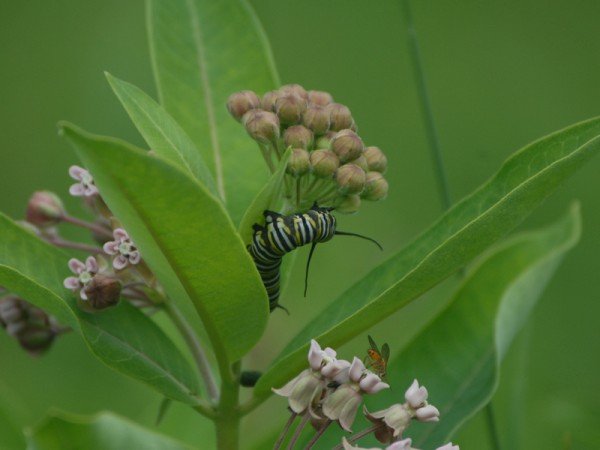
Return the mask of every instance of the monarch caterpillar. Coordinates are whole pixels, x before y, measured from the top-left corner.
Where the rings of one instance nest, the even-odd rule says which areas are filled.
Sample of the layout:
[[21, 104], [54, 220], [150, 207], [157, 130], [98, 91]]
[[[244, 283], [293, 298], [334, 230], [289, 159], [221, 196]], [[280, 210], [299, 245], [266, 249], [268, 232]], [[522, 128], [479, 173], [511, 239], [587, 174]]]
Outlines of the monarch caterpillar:
[[247, 248], [253, 259], [269, 297], [270, 312], [278, 307], [283, 308], [278, 302], [280, 291], [280, 268], [283, 256], [301, 246], [312, 244], [307, 263], [306, 270], [304, 295], [306, 296], [308, 281], [308, 271], [313, 252], [317, 243], [329, 241], [335, 235], [347, 235], [359, 237], [373, 242], [381, 249], [381, 245], [373, 239], [358, 234], [343, 232], [336, 230], [336, 218], [331, 214], [332, 208], [324, 208], [315, 204], [304, 213], [294, 214], [287, 216], [268, 210], [264, 210], [265, 225], [254, 224], [252, 242]]
[[377, 345], [373, 339], [369, 334], [368, 336], [370, 347], [367, 351], [367, 357], [364, 359], [368, 359], [369, 366], [373, 368], [375, 372], [382, 380], [386, 381], [387, 369], [387, 364], [389, 357], [390, 350], [388, 344], [386, 343], [383, 344], [380, 351]]

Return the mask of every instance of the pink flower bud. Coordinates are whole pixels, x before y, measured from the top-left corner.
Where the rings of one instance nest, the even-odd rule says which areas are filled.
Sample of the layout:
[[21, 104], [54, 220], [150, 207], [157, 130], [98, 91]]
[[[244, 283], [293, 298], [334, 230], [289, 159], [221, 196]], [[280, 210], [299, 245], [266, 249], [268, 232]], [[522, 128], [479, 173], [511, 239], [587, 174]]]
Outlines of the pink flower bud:
[[242, 117], [250, 110], [255, 109], [260, 107], [260, 100], [254, 92], [249, 90], [242, 91], [231, 94], [228, 99], [226, 105], [229, 112], [237, 121], [241, 121]]

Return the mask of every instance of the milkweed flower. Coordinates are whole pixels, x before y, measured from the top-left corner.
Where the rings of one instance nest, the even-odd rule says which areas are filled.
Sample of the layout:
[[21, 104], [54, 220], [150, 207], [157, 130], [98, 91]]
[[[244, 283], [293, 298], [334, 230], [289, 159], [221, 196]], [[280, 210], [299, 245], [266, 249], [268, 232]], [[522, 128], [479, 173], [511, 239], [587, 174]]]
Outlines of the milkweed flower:
[[85, 291], [85, 287], [91, 282], [94, 276], [98, 273], [99, 269], [98, 263], [93, 256], [89, 256], [84, 263], [75, 258], [69, 260], [68, 265], [71, 270], [76, 276], [71, 276], [66, 278], [63, 283], [66, 288], [74, 290], [80, 290], [80, 297], [84, 300], [88, 300], [88, 297]]
[[428, 392], [424, 386], [419, 386], [418, 381], [415, 379], [405, 393], [405, 404], [395, 404], [388, 408], [383, 410], [371, 413], [364, 408], [364, 412], [367, 419], [376, 424], [384, 424], [385, 426], [377, 429], [374, 436], [381, 442], [388, 442], [393, 438], [398, 438], [410, 424], [413, 419], [423, 422], [435, 422], [439, 420], [439, 412], [436, 407], [427, 403]]
[[93, 178], [91, 174], [85, 169], [76, 165], [74, 165], [69, 168], [69, 175], [79, 183], [77, 183], [72, 185], [69, 189], [70, 194], [74, 196], [79, 196], [90, 197], [98, 193], [98, 190], [96, 186]]
[[112, 261], [113, 267], [118, 270], [124, 269], [128, 264], [136, 265], [141, 261], [141, 257], [140, 253], [126, 231], [121, 228], [117, 228], [112, 232], [115, 240], [107, 242], [103, 245], [103, 250], [109, 255], [114, 256]]
[[[394, 442], [383, 450], [419, 450], [412, 447], [412, 440], [409, 438]], [[342, 442], [344, 450], [381, 450], [377, 448], [365, 448], [351, 445], [346, 439], [344, 436]], [[439, 447], [435, 450], [460, 450], [459, 446], [449, 443], [441, 447]]]
[[367, 370], [363, 362], [355, 356], [349, 368], [335, 377], [334, 380], [342, 384], [332, 393], [323, 400], [322, 409], [324, 415], [331, 420], [337, 421], [344, 430], [351, 431], [351, 427], [362, 399], [362, 394], [373, 394], [390, 387], [387, 383], [382, 382], [379, 376]]
[[336, 360], [336, 351], [328, 347], [322, 350], [319, 344], [313, 339], [311, 343], [308, 355], [308, 360], [310, 368], [306, 369], [280, 389], [272, 389], [275, 394], [288, 398], [288, 404], [291, 410], [297, 414], [303, 414], [308, 409], [312, 411], [318, 406], [322, 395], [327, 386], [338, 374], [342, 372], [351, 365], [348, 361], [340, 360]]

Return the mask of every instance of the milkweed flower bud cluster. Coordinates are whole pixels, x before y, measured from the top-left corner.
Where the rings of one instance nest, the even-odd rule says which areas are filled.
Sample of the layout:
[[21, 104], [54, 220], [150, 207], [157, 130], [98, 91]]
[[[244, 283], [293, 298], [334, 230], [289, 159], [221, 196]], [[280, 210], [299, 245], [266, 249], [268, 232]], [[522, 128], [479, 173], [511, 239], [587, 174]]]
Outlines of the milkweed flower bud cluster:
[[252, 91], [243, 91], [232, 94], [227, 101], [227, 108], [233, 117], [243, 125], [250, 137], [258, 143], [269, 168], [273, 173], [288, 148], [292, 150], [286, 167], [285, 196], [291, 210], [298, 211], [307, 209], [316, 203], [325, 207], [331, 207], [342, 213], [352, 213], [358, 211], [362, 200], [375, 201], [385, 198], [388, 190], [388, 184], [384, 176], [387, 166], [387, 159], [382, 150], [374, 146], [366, 146], [357, 132], [357, 127], [349, 108], [345, 105], [335, 102], [329, 93], [321, 91], [308, 91], [298, 84], [290, 84], [264, 94], [262, 98]]
[[[345, 431], [350, 432], [364, 395], [374, 394], [391, 387], [376, 374], [367, 369], [362, 361], [355, 356], [351, 362], [336, 358], [336, 351], [330, 348], [323, 349], [315, 340], [311, 340], [308, 356], [309, 367], [281, 388], [272, 390], [276, 394], [287, 398], [289, 407], [293, 415], [307, 416], [314, 428], [321, 432], [334, 421]], [[411, 447], [412, 440], [402, 435], [414, 419], [421, 422], [435, 422], [439, 420], [439, 410], [427, 402], [428, 394], [427, 389], [414, 380], [404, 394], [404, 403], [395, 404], [383, 410], [371, 413], [363, 405], [363, 412], [366, 418], [375, 425], [367, 432], [358, 433], [352, 441], [373, 432], [377, 440], [388, 445], [385, 450], [418, 450]], [[353, 445], [344, 438], [343, 449], [362, 449]], [[460, 450], [450, 443], [438, 448], [437, 450]], [[282, 443], [285, 436], [281, 436], [278, 444]]]
[[[148, 313], [154, 312], [162, 300], [162, 290], [145, 264], [139, 250], [126, 230], [121, 226], [104, 201], [90, 171], [78, 166], [71, 166], [68, 173], [76, 182], [69, 187], [69, 192], [72, 196], [81, 198], [85, 207], [95, 216], [91, 222], [70, 215], [66, 210], [62, 200], [57, 194], [47, 191], [36, 191], [28, 202], [22, 226], [53, 245], [86, 254], [83, 258], [73, 256], [64, 266], [71, 273], [63, 279], [63, 286], [72, 291], [80, 308], [88, 312], [94, 312], [118, 305], [122, 297]], [[15, 336], [24, 348], [33, 353], [40, 353], [47, 349], [62, 328], [42, 310], [11, 294], [0, 299], [0, 323], [10, 335]], [[60, 235], [59, 226], [62, 222], [85, 228], [89, 231], [94, 244], [66, 240]]]

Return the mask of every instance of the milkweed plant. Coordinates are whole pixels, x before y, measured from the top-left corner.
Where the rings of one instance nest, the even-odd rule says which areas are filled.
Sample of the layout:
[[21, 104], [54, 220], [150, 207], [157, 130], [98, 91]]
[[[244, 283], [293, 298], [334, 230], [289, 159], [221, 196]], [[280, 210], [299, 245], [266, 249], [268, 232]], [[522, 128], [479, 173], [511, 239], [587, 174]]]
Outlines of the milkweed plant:
[[[213, 422], [217, 449], [257, 448], [418, 449], [458, 450], [450, 439], [459, 426], [491, 400], [502, 355], [564, 254], [577, 242], [580, 231], [577, 204], [553, 225], [505, 238], [531, 211], [600, 149], [600, 118], [578, 123], [536, 141], [512, 155], [486, 183], [449, 209], [421, 235], [396, 252], [390, 252], [360, 280], [339, 279], [343, 294], [313, 306], [321, 309], [314, 320], [304, 324], [275, 359], [257, 368], [250, 358], [269, 321], [290, 322], [296, 320], [286, 281], [297, 271], [308, 279], [308, 267], [298, 263], [296, 247], [311, 245], [310, 254], [331, 239], [341, 239], [350, 254], [353, 244], [351, 223], [345, 216], [359, 213], [364, 202], [377, 202], [376, 207], [391, 208], [399, 200], [388, 195], [387, 163], [402, 163], [398, 148], [379, 148], [376, 136], [363, 137], [349, 105], [336, 101], [332, 93], [279, 82], [266, 40], [250, 8], [241, 2], [226, 0], [209, 7], [202, 2], [164, 2], [151, 0], [147, 3], [150, 41], [159, 102], [133, 85], [107, 74], [110, 86], [148, 145], [141, 149], [116, 138], [95, 135], [62, 121], [58, 133], [73, 147], [78, 158], [64, 173], [73, 180], [68, 193], [33, 192], [24, 217], [15, 221], [0, 215], [0, 326], [30, 354], [43, 355], [66, 333], [78, 333], [93, 354], [108, 366], [156, 390], [165, 399], [157, 415], [169, 415], [168, 405], [178, 401]], [[444, 308], [431, 322], [423, 324], [410, 344], [398, 347], [400, 329], [384, 334], [375, 325], [402, 312], [407, 305], [453, 274], [461, 280]], [[110, 416], [136, 448], [191, 448], [176, 439]], [[91, 428], [85, 428], [87, 448], [121, 448], [117, 437], [103, 436], [101, 442]], [[26, 437], [36, 449], [59, 449], [39, 434], [52, 432], [43, 423]], [[72, 216], [63, 205], [64, 195], [78, 197], [85, 207], [85, 217]], [[241, 431], [242, 418], [263, 414], [255, 437]], [[62, 236], [68, 226], [85, 228], [90, 236], [80, 243]], [[239, 51], [224, 51], [220, 38], [234, 32]], [[275, 407], [265, 414], [258, 407], [270, 398]], [[352, 340], [364, 343], [359, 349], [343, 346]], [[307, 298], [320, 296], [318, 286], [312, 286]], [[164, 329], [167, 325], [176, 330], [178, 339]], [[196, 27], [213, 31], [199, 36]], [[52, 419], [70, 422], [69, 416]]]

